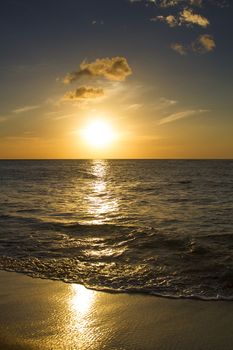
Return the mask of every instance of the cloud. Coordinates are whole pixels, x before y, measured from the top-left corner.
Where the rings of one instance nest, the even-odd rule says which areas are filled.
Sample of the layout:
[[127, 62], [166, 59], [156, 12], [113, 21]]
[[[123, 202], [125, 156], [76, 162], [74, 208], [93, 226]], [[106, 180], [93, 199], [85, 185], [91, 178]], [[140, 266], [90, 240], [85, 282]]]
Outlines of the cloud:
[[97, 88], [91, 87], [83, 86], [78, 88], [73, 91], [70, 91], [65, 94], [62, 99], [64, 101], [81, 101], [94, 99], [102, 97], [105, 95], [104, 90], [101, 88]]
[[92, 20], [91, 24], [94, 25], [104, 25], [104, 21], [102, 20]]
[[157, 0], [157, 2], [156, 2], [158, 6], [166, 8], [167, 7], [173, 7], [181, 5], [185, 5], [200, 6], [203, 4], [203, 0]]
[[203, 54], [206, 53], [210, 52], [214, 50], [216, 46], [213, 36], [208, 34], [204, 34], [204, 35], [199, 36], [199, 38], [191, 44], [192, 50], [195, 52]]
[[189, 4], [196, 5], [196, 3], [202, 3], [202, 0], [128, 0], [132, 3], [137, 2], [143, 2], [152, 3], [159, 7], [163, 8], [172, 7], [173, 7], [184, 4]]
[[180, 26], [184, 24], [189, 25], [189, 26], [193, 24], [198, 25], [202, 27], [206, 27], [210, 24], [208, 19], [205, 17], [199, 14], [195, 14], [191, 9], [184, 9], [176, 18], [174, 15], [162, 16], [161, 15], [151, 19], [151, 21], [160, 21], [165, 23], [172, 27]]
[[163, 8], [176, 7], [181, 6], [185, 7], [186, 6], [191, 6], [200, 7], [207, 3], [211, 3], [218, 6], [223, 7], [225, 7], [229, 5], [229, 0], [182, 0], [129, 0], [131, 3], [138, 2], [152, 3], [158, 7]]
[[183, 44], [179, 43], [173, 43], [172, 45], [171, 43], [171, 48], [175, 51], [181, 55], [186, 55], [187, 53], [187, 49]]
[[[164, 11], [171, 7], [172, 14], [164, 15], [159, 15], [150, 19], [152, 21], [159, 21], [165, 23], [169, 26], [173, 28], [174, 27], [185, 25], [187, 27], [200, 26], [198, 27], [204, 28], [208, 27], [210, 23], [209, 19], [201, 14], [194, 11], [194, 8], [198, 8], [207, 7], [207, 5], [213, 5], [221, 7], [221, 8], [230, 6], [229, 0], [162, 0], [156, 0], [152, 1], [144, 0], [128, 0], [131, 2], [140, 1], [146, 3], [153, 2], [155, 6]], [[171, 44], [171, 48], [175, 51], [181, 55], [185, 55], [189, 52], [193, 52], [203, 54], [210, 52], [214, 50], [216, 46], [214, 38], [211, 34], [204, 34], [199, 36], [196, 40], [187, 45], [177, 42]]]
[[154, 99], [153, 103], [147, 103], [146, 105], [141, 103], [133, 103], [125, 105], [125, 108], [123, 108], [127, 111], [132, 112], [138, 111], [143, 108], [152, 112], [157, 111], [164, 110], [162, 111], [167, 110], [175, 106], [178, 102], [178, 101], [171, 99], [170, 99], [163, 97], [159, 97], [161, 98]]
[[188, 110], [180, 112], [174, 113], [164, 118], [163, 118], [159, 121], [159, 125], [160, 125], [176, 121], [177, 120], [189, 117], [190, 116], [202, 113], [209, 112], [208, 110], [204, 110], [200, 109], [198, 110]]
[[18, 114], [27, 112], [40, 108], [40, 106], [39, 105], [36, 105], [32, 106], [26, 106], [18, 108], [12, 111], [14, 113]]
[[161, 97], [158, 102], [157, 105], [157, 109], [166, 108], [176, 105], [178, 102], [178, 101], [170, 99], [163, 97]]
[[216, 46], [213, 36], [208, 34], [204, 34], [199, 36], [196, 40], [191, 43], [190, 45], [186, 46], [180, 43], [173, 43], [171, 46], [172, 49], [181, 55], [186, 55], [189, 51], [201, 54], [204, 54], [210, 52], [214, 50]]
[[179, 23], [175, 17], [176, 16], [171, 15], [165, 16], [161, 16], [161, 15], [154, 18], [151, 18], [151, 21], [159, 21], [167, 23], [170, 27], [174, 27], [178, 25], [179, 25]]
[[210, 24], [208, 19], [205, 17], [199, 14], [195, 14], [191, 9], [184, 9], [180, 16], [180, 23], [186, 23], [198, 25], [202, 27], [206, 27]]
[[134, 104], [128, 105], [126, 108], [126, 110], [132, 111], [136, 111], [142, 108], [143, 106], [143, 104], [136, 103]]
[[6, 136], [2, 138], [3, 140], [8, 141], [36, 141], [41, 140], [41, 138], [36, 136], [28, 136], [24, 135], [20, 135], [18, 136]]
[[69, 113], [71, 114], [66, 114], [60, 115], [56, 117], [53, 118], [53, 120], [59, 120], [66, 119], [74, 117], [78, 116], [77, 115], [77, 113]]
[[126, 77], [132, 74], [132, 71], [125, 57], [114, 57], [112, 58], [107, 58], [97, 59], [93, 62], [89, 63], [84, 60], [80, 65], [79, 70], [70, 73], [66, 75], [63, 81], [66, 85], [67, 84], [77, 81], [83, 77], [90, 78], [97, 77], [104, 78], [111, 81], [125, 81]]

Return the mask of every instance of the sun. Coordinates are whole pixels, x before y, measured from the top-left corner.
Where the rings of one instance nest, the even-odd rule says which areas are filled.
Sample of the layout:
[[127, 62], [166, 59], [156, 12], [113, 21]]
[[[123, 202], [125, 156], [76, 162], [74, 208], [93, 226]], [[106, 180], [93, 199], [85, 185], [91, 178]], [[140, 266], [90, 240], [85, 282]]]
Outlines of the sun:
[[85, 128], [81, 130], [81, 133], [86, 143], [91, 146], [96, 147], [103, 147], [108, 145], [114, 141], [115, 137], [115, 135], [110, 124], [104, 121], [98, 120], [99, 121], [94, 121], [89, 123]]

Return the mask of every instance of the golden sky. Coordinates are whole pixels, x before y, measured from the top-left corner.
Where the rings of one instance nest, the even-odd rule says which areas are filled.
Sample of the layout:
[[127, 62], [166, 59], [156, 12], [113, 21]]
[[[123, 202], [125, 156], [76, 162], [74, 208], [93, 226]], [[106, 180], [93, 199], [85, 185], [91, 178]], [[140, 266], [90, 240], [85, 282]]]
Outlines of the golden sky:
[[101, 7], [94, 2], [69, 0], [66, 4], [59, 0], [55, 9], [48, 3], [33, 4], [26, 0], [18, 4], [11, 2], [4, 5], [2, 15], [3, 27], [1, 33], [4, 53], [0, 61], [2, 77], [0, 84], [1, 99], [0, 114], [0, 158], [26, 158], [30, 159], [71, 158], [232, 158], [233, 153], [232, 90], [232, 76], [233, 48], [226, 35], [232, 32], [231, 13], [232, 9], [228, 1], [172, 1], [120, 0], [116, 2], [101, 0]]

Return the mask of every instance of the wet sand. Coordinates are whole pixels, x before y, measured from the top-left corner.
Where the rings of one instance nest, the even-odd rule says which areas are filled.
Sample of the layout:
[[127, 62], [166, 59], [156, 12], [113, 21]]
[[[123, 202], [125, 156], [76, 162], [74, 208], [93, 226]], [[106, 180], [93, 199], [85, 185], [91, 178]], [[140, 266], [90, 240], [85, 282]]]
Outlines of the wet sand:
[[231, 350], [233, 345], [233, 302], [206, 302], [194, 300], [175, 300], [141, 295], [113, 294], [88, 290], [82, 286], [47, 280], [35, 279], [16, 273], [0, 271], [0, 350], [42, 349], [47, 350], [59, 349], [98, 350], [106, 349], [113, 350], [168, 350], [172, 349], [187, 350]]

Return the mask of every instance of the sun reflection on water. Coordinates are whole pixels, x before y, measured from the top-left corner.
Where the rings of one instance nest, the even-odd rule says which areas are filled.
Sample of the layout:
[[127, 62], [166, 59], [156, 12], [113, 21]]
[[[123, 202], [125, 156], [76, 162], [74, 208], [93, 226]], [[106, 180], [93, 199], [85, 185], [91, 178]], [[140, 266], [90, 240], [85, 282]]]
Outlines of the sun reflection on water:
[[93, 160], [92, 169], [93, 174], [96, 178], [91, 185], [91, 190], [89, 195], [87, 199], [88, 201], [88, 211], [94, 218], [93, 224], [102, 224], [102, 223], [110, 220], [110, 216], [116, 212], [118, 208], [118, 200], [114, 197], [112, 193], [108, 182], [107, 175], [108, 166], [107, 161], [103, 160]]

